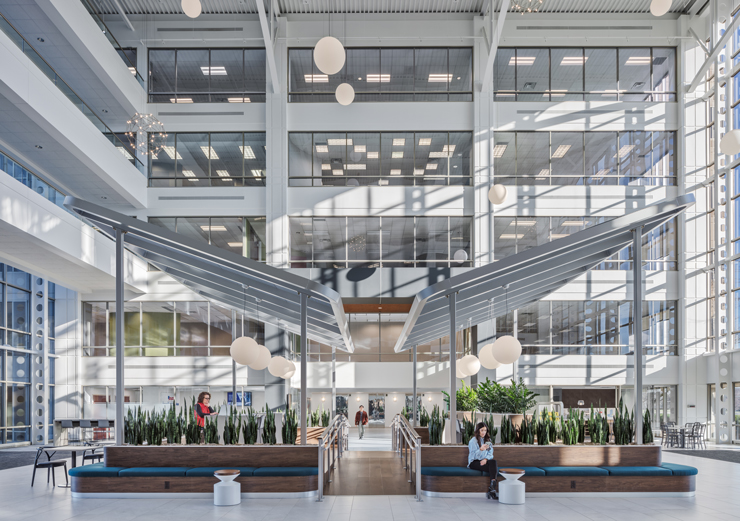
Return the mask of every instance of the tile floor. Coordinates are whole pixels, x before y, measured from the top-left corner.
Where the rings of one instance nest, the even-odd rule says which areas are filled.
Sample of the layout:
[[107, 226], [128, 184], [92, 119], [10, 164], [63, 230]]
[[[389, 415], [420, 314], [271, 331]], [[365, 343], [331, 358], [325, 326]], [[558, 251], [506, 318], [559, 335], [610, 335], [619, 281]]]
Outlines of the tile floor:
[[215, 507], [209, 499], [159, 499], [141, 500], [71, 499], [69, 489], [53, 488], [43, 480], [34, 487], [30, 487], [31, 467], [21, 467], [0, 471], [0, 520], [73, 521], [130, 521], [137, 520], [177, 521], [202, 520], [285, 521], [452, 521], [504, 520], [509, 521], [683, 521], [696, 520], [729, 521], [738, 519], [740, 510], [740, 495], [736, 492], [740, 477], [740, 464], [664, 452], [664, 461], [696, 466], [699, 470], [696, 498], [528, 498], [525, 505], [509, 506], [482, 499], [426, 498], [419, 504], [410, 496], [327, 496], [322, 504], [310, 499], [244, 500], [241, 505], [232, 507]]

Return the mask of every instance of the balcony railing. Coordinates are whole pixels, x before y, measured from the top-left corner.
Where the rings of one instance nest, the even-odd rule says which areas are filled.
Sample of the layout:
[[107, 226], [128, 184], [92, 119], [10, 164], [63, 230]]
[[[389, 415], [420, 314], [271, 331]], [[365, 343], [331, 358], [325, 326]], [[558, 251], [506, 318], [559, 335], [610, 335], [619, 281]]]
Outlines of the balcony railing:
[[0, 152], [0, 170], [7, 174], [47, 199], [57, 206], [63, 209], [74, 216], [76, 214], [67, 209], [63, 204], [65, 195], [61, 192], [44, 181], [35, 174], [29, 171], [7, 155]]
[[[62, 92], [93, 124], [95, 127], [103, 133], [109, 133], [113, 135], [115, 146], [125, 148], [129, 146], [118, 138], [113, 132], [95, 113], [56, 72], [51, 66], [15, 28], [0, 12], [0, 28], [22, 51]], [[135, 157], [136, 167], [143, 171], [143, 164], [139, 159]]]

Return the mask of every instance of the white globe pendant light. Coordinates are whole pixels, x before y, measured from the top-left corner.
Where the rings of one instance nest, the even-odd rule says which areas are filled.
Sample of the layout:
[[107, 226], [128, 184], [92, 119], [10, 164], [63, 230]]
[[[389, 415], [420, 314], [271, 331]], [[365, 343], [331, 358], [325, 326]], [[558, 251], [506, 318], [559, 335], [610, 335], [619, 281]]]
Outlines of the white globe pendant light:
[[488, 343], [479, 351], [478, 355], [481, 365], [485, 368], [491, 370], [498, 368], [502, 365], [493, 355], [493, 343]]
[[346, 58], [346, 53], [344, 48], [339, 40], [331, 36], [327, 36], [318, 41], [314, 49], [314, 60], [316, 65], [321, 72], [328, 75], [332, 75], [338, 73], [344, 65]]
[[460, 359], [459, 364], [462, 369], [466, 374], [471, 376], [476, 374], [480, 371], [481, 364], [480, 360], [474, 355], [470, 354], [465, 356]]
[[463, 379], [469, 376], [467, 373], [466, 374], [460, 364], [461, 360], [456, 361], [456, 375], [457, 379]]
[[515, 337], [507, 335], [500, 337], [493, 343], [492, 352], [493, 357], [502, 364], [513, 364], [520, 356], [522, 351], [522, 347], [519, 341]]
[[507, 188], [503, 185], [497, 184], [492, 186], [488, 193], [488, 197], [490, 202], [495, 205], [501, 204], [505, 201], [507, 194]]
[[263, 370], [268, 367], [271, 359], [271, 354], [268, 348], [260, 344], [259, 349], [259, 353], [255, 361], [254, 361], [249, 365], [252, 369], [259, 370]]
[[720, 151], [724, 154], [728, 155], [733, 156], [740, 153], [740, 130], [734, 129], [725, 134], [721, 139], [720, 144]]
[[650, 7], [650, 11], [654, 16], [659, 17], [665, 15], [670, 9], [672, 4], [672, 0], [652, 0]]
[[181, 0], [181, 6], [183, 10], [187, 17], [193, 18], [197, 18], [202, 12], [202, 6], [200, 0]]
[[253, 338], [241, 336], [233, 341], [230, 348], [230, 354], [232, 358], [237, 364], [244, 365], [249, 365], [256, 360], [259, 353], [259, 346]]
[[289, 365], [289, 369], [282, 377], [282, 378], [287, 380], [291, 378], [292, 378], [296, 371], [296, 366], [292, 361], [288, 361]]
[[467, 252], [463, 249], [459, 249], [454, 253], [454, 257], [453, 257], [455, 261], [461, 264], [468, 260], [468, 256]]
[[282, 378], [288, 371], [291, 368], [287, 359], [282, 356], [276, 356], [271, 359], [268, 365], [268, 370], [272, 376]]
[[350, 105], [353, 101], [355, 96], [355, 92], [353, 88], [350, 84], [346, 83], [342, 83], [336, 88], [335, 96], [339, 104], [346, 106]]

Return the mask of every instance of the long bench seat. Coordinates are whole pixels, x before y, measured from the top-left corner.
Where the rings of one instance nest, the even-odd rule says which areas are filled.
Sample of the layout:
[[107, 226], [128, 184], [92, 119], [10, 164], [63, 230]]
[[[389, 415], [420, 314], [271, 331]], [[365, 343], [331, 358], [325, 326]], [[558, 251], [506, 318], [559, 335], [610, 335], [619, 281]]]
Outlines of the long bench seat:
[[105, 467], [103, 462], [69, 469], [68, 475], [72, 477], [203, 477], [214, 477], [214, 472], [223, 469], [235, 469], [240, 471], [240, 477], [260, 476], [267, 477], [294, 476], [313, 476], [318, 475], [318, 467], [264, 467], [260, 468], [248, 467], [198, 467], [194, 468], [182, 467], [135, 467], [131, 468], [117, 467]]
[[[650, 466], [620, 467], [532, 467], [509, 465], [509, 467], [524, 470], [526, 476], [612, 476], [670, 476], [674, 475], [681, 476], [689, 476], [699, 474], [695, 467], [673, 464], [664, 464], [659, 467]], [[463, 467], [422, 467], [421, 476], [457, 476], [472, 477], [489, 476], [488, 471], [480, 471]]]

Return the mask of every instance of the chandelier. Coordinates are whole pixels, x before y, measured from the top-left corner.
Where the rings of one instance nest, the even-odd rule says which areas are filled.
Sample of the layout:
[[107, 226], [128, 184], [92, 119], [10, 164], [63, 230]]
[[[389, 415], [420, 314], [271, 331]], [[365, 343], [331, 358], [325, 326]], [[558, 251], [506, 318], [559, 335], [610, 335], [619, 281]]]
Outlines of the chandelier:
[[[149, 154], [155, 158], [166, 143], [167, 135], [163, 124], [152, 114], [143, 114], [136, 112], [127, 123], [126, 133], [133, 148], [139, 154]], [[139, 139], [139, 133], [144, 133], [143, 139]]]
[[516, 0], [514, 6], [514, 10], [518, 12], [522, 15], [528, 13], [539, 12], [539, 10], [542, 5], [544, 0]]

